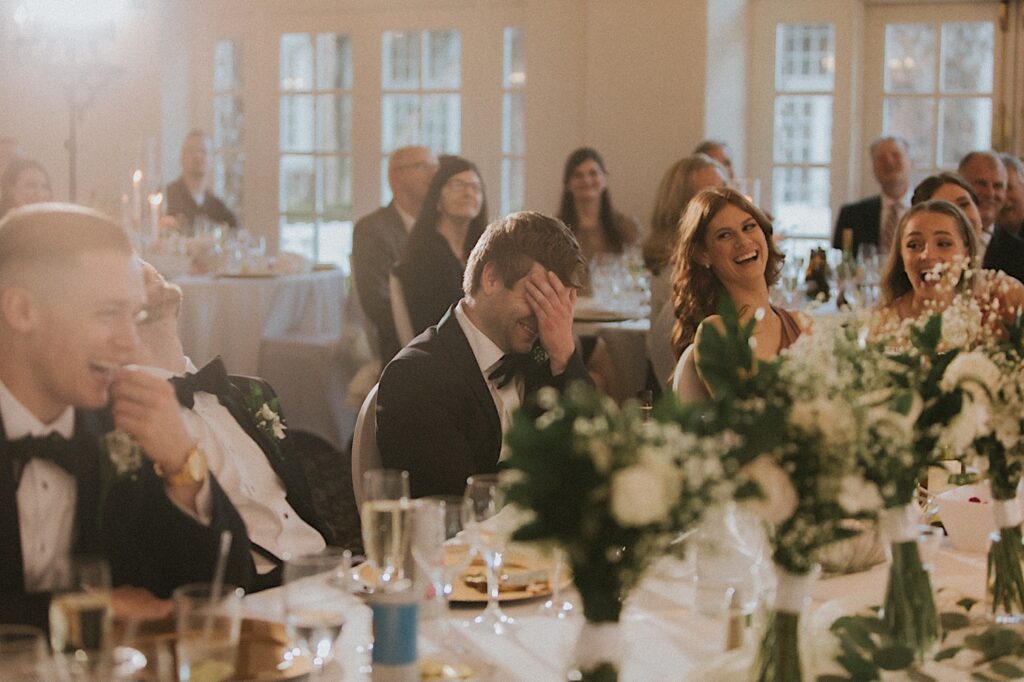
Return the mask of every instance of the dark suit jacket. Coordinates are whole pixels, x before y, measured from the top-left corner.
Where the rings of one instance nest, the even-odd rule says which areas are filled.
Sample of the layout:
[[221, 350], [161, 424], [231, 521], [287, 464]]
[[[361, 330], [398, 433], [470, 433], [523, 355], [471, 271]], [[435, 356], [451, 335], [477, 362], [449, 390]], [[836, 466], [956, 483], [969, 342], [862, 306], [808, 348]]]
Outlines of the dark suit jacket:
[[399, 259], [408, 236], [400, 214], [392, 201], [388, 206], [380, 208], [356, 222], [354, 228], [352, 254], [352, 266], [357, 294], [363, 311], [375, 327], [382, 365], [386, 364], [400, 348], [392, 314], [389, 289], [389, 275]]
[[[499, 416], [477, 360], [451, 308], [437, 325], [429, 328], [404, 348], [386, 368], [380, 380], [377, 398], [377, 439], [384, 467], [409, 470], [411, 493], [415, 497], [440, 494], [463, 495], [468, 475], [497, 472], [502, 439]], [[591, 381], [577, 351], [563, 374], [553, 378], [547, 365], [539, 366], [532, 377], [525, 377], [527, 397], [545, 384], [561, 389], [573, 381]]]
[[[148, 464], [137, 472], [137, 480], [128, 485], [128, 477], [112, 482], [105, 479], [106, 457], [100, 446], [101, 435], [109, 429], [108, 415], [78, 411], [72, 441], [81, 457], [76, 477], [77, 497], [72, 552], [76, 554], [104, 555], [110, 562], [114, 583], [140, 586], [166, 597], [176, 586], [195, 581], [207, 581], [211, 578], [221, 531], [227, 529], [244, 539], [244, 527], [232, 508], [225, 506], [227, 499], [214, 481], [214, 515], [210, 528], [203, 528], [175, 508], [163, 491], [163, 482], [157, 478]], [[0, 613], [0, 622], [28, 623], [47, 629], [50, 593], [25, 593], [20, 527], [13, 468], [7, 452], [5, 437], [0, 437]], [[229, 555], [228, 581], [248, 580], [251, 560], [243, 543], [235, 542]]]
[[857, 254], [860, 244], [866, 243], [878, 246], [882, 204], [881, 194], [853, 203], [842, 205], [836, 224], [832, 242], [833, 248], [842, 249], [842, 230], [849, 228], [853, 230], [853, 253]]
[[994, 270], [1000, 270], [1024, 283], [1024, 239], [1014, 235], [997, 225], [994, 230], [992, 238], [985, 252], [982, 268]]
[[[183, 571], [191, 575], [189, 580], [172, 584], [154, 576], [147, 583], [159, 586], [159, 590], [149, 587], [158, 594], [168, 593], [184, 582], [201, 582], [211, 580], [218, 539], [224, 523], [218, 519], [231, 519], [235, 540], [226, 580], [251, 592], [280, 585], [280, 570], [259, 576], [251, 553], [254, 549], [270, 558], [274, 556], [250, 543], [243, 521], [234, 506], [212, 475], [210, 479], [213, 492], [213, 522], [206, 529], [178, 510], [163, 492], [163, 481], [157, 477], [150, 466], [145, 466], [143, 475], [137, 481], [125, 482], [121, 493], [131, 500], [153, 497], [160, 498], [163, 515], [184, 517], [194, 536], [186, 539], [197, 546], [193, 549], [184, 544], [181, 555], [174, 551], [171, 555], [185, 557], [185, 565], [171, 575], [177, 580]], [[281, 440], [271, 439], [260, 431], [245, 399], [257, 385], [261, 389], [265, 402], [271, 402], [276, 396], [270, 385], [261, 379], [233, 375], [229, 377], [233, 392], [221, 402], [242, 428], [257, 444], [284, 485], [287, 501], [301, 518], [324, 535], [324, 529], [314, 510], [308, 482], [288, 437]], [[119, 558], [117, 563], [123, 567], [123, 574], [115, 576], [115, 582], [129, 582], [128, 577], [158, 571], [136, 547], [147, 547], [150, 553], [166, 541], [144, 518], [115, 525], [122, 535], [112, 545], [115, 551], [122, 548], [132, 550]]]
[[187, 224], [185, 228], [188, 233], [192, 232], [192, 222], [197, 215], [205, 215], [212, 223], [225, 223], [231, 227], [237, 227], [237, 218], [227, 206], [209, 190], [205, 192], [203, 206], [198, 206], [181, 177], [166, 187], [167, 214], [174, 216], [183, 216]]

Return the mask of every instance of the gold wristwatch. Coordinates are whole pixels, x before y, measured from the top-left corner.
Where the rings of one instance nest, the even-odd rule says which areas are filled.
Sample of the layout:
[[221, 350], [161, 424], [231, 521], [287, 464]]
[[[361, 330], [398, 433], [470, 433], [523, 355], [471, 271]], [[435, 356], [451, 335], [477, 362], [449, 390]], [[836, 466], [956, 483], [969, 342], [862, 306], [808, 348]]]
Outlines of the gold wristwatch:
[[171, 487], [180, 487], [202, 482], [206, 477], [208, 470], [206, 457], [197, 442], [191, 447], [181, 468], [173, 474], [167, 474], [159, 464], [154, 463], [154, 472]]

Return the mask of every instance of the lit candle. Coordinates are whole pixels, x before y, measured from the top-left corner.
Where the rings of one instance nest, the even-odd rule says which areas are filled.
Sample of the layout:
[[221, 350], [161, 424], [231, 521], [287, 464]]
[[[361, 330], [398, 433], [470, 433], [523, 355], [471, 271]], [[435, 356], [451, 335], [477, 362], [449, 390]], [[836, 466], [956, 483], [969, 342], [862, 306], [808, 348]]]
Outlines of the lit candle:
[[148, 200], [150, 205], [150, 243], [155, 244], [159, 242], [160, 234], [160, 221], [162, 212], [163, 194], [158, 192], [148, 196]]
[[136, 169], [132, 176], [132, 216], [134, 225], [141, 230], [142, 222], [143, 203], [142, 198], [142, 181], [143, 175], [141, 169]]

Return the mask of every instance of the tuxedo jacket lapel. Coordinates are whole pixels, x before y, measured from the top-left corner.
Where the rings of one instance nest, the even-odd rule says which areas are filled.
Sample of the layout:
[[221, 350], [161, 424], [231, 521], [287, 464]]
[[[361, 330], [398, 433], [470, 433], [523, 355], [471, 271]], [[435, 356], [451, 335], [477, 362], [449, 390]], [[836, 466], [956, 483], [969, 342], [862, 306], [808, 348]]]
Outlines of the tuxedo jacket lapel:
[[23, 558], [20, 537], [20, 526], [13, 467], [1, 418], [0, 421], [0, 505], [3, 505], [0, 514], [0, 584], [12, 586], [12, 591], [24, 592], [24, 575]]
[[500, 451], [502, 433], [500, 419], [492, 397], [475, 356], [456, 318], [453, 305], [438, 323], [438, 340], [448, 356], [447, 360], [451, 364], [453, 373], [463, 378], [483, 412], [487, 415], [489, 425], [494, 435], [495, 452]]

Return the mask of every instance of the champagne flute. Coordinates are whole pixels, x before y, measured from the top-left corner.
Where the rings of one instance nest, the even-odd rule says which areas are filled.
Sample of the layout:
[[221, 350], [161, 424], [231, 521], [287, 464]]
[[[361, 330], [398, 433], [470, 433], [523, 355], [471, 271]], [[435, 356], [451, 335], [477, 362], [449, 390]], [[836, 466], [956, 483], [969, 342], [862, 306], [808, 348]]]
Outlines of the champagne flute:
[[105, 559], [89, 556], [77, 556], [72, 559], [70, 590], [54, 595], [51, 601], [49, 611], [50, 641], [53, 651], [59, 655], [68, 655], [74, 666], [84, 669], [94, 666], [102, 657], [103, 651], [111, 646], [112, 621], [113, 615], [109, 566]]
[[499, 602], [499, 578], [503, 564], [505, 539], [500, 524], [500, 519], [495, 518], [504, 505], [505, 492], [496, 473], [468, 477], [462, 509], [463, 524], [470, 537], [477, 552], [481, 554], [485, 562], [487, 579], [488, 601], [486, 609], [471, 622], [498, 635], [504, 634], [515, 621], [501, 610]]
[[341, 633], [345, 622], [345, 600], [347, 596], [343, 575], [347, 561], [343, 550], [329, 547], [319, 553], [286, 559], [283, 571], [283, 592], [287, 626], [300, 645], [311, 657], [314, 679], [319, 677], [330, 660], [334, 645]]
[[364, 472], [364, 500], [361, 510], [362, 535], [367, 562], [378, 575], [378, 582], [384, 587], [405, 578], [404, 564], [408, 549], [410, 529], [409, 496], [409, 476], [407, 471], [391, 469], [378, 469]]
[[561, 586], [565, 565], [565, 552], [561, 547], [555, 546], [551, 548], [553, 562], [549, 574], [551, 597], [538, 607], [538, 612], [542, 615], [562, 619], [567, 618], [575, 608], [571, 601], [561, 599]]

